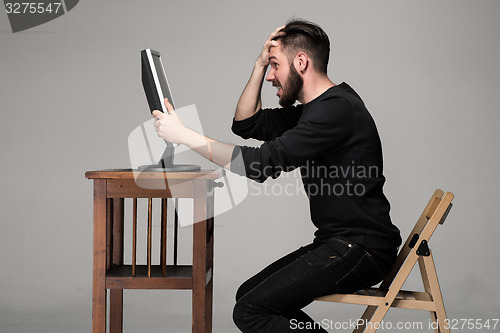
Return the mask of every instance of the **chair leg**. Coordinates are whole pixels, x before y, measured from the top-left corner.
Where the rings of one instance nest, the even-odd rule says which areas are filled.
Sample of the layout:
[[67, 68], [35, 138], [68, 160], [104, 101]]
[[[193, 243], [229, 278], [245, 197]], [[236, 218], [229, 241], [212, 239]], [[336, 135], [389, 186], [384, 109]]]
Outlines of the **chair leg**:
[[[432, 291], [430, 286], [428, 274], [427, 270], [426, 265], [424, 262], [424, 257], [419, 257], [418, 260], [419, 267], [422, 280], [424, 286], [424, 290], [430, 295], [432, 296]], [[438, 322], [437, 315], [435, 311], [430, 311], [431, 320], [434, 324]], [[441, 333], [439, 327], [439, 323], [438, 326], [434, 329], [435, 333]]]
[[379, 305], [377, 308], [374, 312], [372, 318], [369, 322], [368, 327], [366, 327], [364, 332], [367, 333], [372, 333], [376, 332], [377, 328], [379, 328], [379, 326], [381, 322], [387, 313], [390, 307], [390, 306]]
[[416, 249], [413, 249], [408, 256], [405, 262], [400, 269], [399, 273], [397, 273], [401, 275], [401, 278], [397, 278], [392, 282], [391, 287], [387, 293], [382, 303], [378, 306], [371, 319], [368, 326], [365, 330], [365, 333], [374, 333], [382, 320], [384, 318], [405, 281], [417, 261]]
[[[421, 272], [424, 265], [424, 270], [428, 280], [429, 289], [436, 308], [435, 312], [430, 317], [436, 317], [435, 319], [438, 323], [439, 328], [435, 331], [438, 333], [448, 333], [450, 332], [449, 328], [445, 327], [445, 322], [447, 318], [443, 300], [434, 263], [432, 251], [428, 257], [423, 257], [423, 265], [421, 265]], [[420, 259], [419, 262], [420, 265]]]
[[364, 330], [366, 326], [366, 323], [369, 322], [375, 312], [377, 308], [377, 306], [368, 306], [360, 319], [361, 323], [360, 324], [353, 332], [354, 333], [362, 333]]

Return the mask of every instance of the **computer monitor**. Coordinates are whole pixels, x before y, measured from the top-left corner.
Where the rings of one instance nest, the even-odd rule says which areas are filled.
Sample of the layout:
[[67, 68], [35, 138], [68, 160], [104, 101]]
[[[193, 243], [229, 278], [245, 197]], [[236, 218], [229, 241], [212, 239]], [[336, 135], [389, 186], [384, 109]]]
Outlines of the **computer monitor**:
[[175, 109], [175, 105], [172, 98], [160, 53], [157, 51], [150, 49], [141, 50], [142, 81], [145, 92], [150, 109], [150, 111], [159, 110], [167, 113], [164, 103], [164, 98], [167, 98]]
[[[150, 112], [157, 110], [167, 113], [164, 103], [164, 99], [168, 98], [169, 102], [175, 107], [168, 83], [167, 77], [165, 73], [160, 53], [151, 49], [146, 49], [141, 51], [141, 60], [142, 82], [147, 100], [149, 105]], [[200, 170], [200, 166], [196, 165], [175, 165], [173, 160], [175, 151], [175, 145], [165, 140], [166, 144], [166, 148], [158, 164], [159, 165], [144, 166], [143, 169], [150, 171], [196, 171]]]

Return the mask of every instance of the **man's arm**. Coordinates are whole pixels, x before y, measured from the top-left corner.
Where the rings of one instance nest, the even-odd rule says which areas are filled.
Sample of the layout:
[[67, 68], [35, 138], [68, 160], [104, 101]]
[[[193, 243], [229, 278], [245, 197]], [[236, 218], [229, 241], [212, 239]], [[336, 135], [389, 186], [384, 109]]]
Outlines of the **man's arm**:
[[236, 109], [235, 115], [234, 119], [238, 121], [246, 119], [250, 117], [258, 111], [261, 107], [261, 91], [265, 74], [267, 69], [267, 65], [262, 65], [259, 60], [255, 64], [255, 65], [250, 78], [246, 86], [239, 99]]
[[284, 27], [279, 27], [271, 34], [264, 44], [262, 52], [256, 62], [250, 78], [244, 90], [241, 95], [236, 108], [235, 117], [237, 121], [249, 118], [261, 108], [261, 91], [264, 79], [269, 62], [269, 54], [271, 47], [280, 45], [278, 41], [271, 40], [282, 33], [278, 31]]
[[232, 154], [235, 146], [230, 144], [223, 143], [209, 138], [185, 126], [179, 118], [170, 102], [165, 97], [165, 103], [168, 113], [164, 113], [157, 110], [153, 111], [153, 115], [156, 119], [154, 125], [159, 136], [160, 137], [172, 143], [184, 144], [204, 157], [217, 164], [227, 169], [230, 169]]
[[231, 171], [261, 183], [270, 177], [275, 178], [279, 176], [281, 172], [288, 172], [305, 165], [309, 161], [325, 156], [336, 156], [337, 151], [350, 147], [360, 139], [356, 136], [358, 124], [356, 114], [352, 104], [346, 97], [332, 96], [317, 102], [301, 119], [297, 125], [273, 140], [265, 142], [259, 147], [236, 146], [234, 156], [240, 155], [241, 161], [232, 163]]

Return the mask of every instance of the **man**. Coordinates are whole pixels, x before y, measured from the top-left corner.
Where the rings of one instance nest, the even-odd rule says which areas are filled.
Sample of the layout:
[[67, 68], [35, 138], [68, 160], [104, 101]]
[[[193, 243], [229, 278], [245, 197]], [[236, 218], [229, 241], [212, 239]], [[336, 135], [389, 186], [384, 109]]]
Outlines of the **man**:
[[[233, 318], [241, 332], [267, 332], [326, 331], [301, 310], [319, 296], [335, 293], [347, 293], [371, 286], [381, 281], [393, 266], [397, 249], [401, 242], [399, 231], [391, 222], [389, 215], [390, 206], [383, 192], [382, 151], [375, 123], [357, 93], [346, 82], [336, 85], [326, 76], [330, 49], [328, 36], [320, 27], [307, 21], [293, 20], [271, 34], [255, 64], [252, 74], [238, 102], [232, 128], [235, 133], [245, 138], [253, 138], [265, 141], [259, 148], [223, 144], [203, 136], [183, 126], [172, 107], [167, 102], [168, 116], [156, 110], [153, 115], [158, 118], [155, 125], [160, 136], [170, 141], [185, 144], [216, 163], [259, 182], [278, 177], [281, 172], [300, 168], [304, 188], [309, 198], [312, 223], [318, 228], [313, 242], [278, 260], [244, 283], [237, 292]], [[268, 68], [267, 80], [278, 89], [277, 94], [282, 109], [261, 109], [260, 91]], [[298, 100], [302, 104], [292, 105]]]

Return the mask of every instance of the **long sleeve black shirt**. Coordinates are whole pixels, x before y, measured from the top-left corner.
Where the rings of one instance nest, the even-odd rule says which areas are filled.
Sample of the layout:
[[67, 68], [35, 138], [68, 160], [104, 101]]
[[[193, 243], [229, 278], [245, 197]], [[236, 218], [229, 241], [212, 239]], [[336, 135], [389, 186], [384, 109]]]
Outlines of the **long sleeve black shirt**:
[[[337, 237], [347, 239], [373, 249], [393, 249], [400, 245], [401, 240], [398, 228], [392, 224], [389, 214], [390, 205], [383, 192], [384, 182], [381, 142], [374, 121], [358, 94], [346, 82], [332, 87], [315, 99], [305, 104], [285, 108], [261, 109], [249, 118], [239, 121], [233, 120], [232, 131], [244, 139], [251, 138], [265, 141], [260, 148], [236, 146], [233, 152], [231, 170], [259, 182], [264, 182], [268, 177], [277, 178], [281, 173], [300, 168], [304, 188], [310, 203], [310, 211], [312, 222], [318, 229], [315, 233], [315, 242], [320, 242]], [[236, 158], [241, 153], [240, 164]]]

